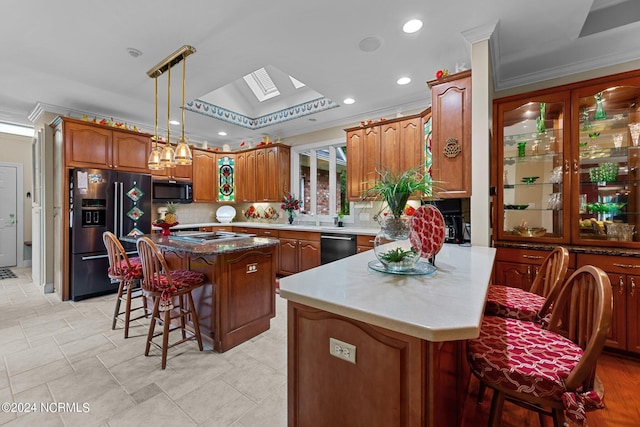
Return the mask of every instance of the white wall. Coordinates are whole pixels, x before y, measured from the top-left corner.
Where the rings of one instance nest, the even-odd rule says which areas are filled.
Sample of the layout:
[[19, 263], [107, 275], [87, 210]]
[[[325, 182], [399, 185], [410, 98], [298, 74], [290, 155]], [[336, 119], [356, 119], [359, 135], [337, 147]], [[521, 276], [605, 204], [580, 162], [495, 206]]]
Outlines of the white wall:
[[[32, 231], [31, 208], [32, 199], [26, 196], [27, 192], [32, 193], [32, 144], [33, 138], [23, 136], [0, 133], [0, 161], [6, 163], [22, 165], [22, 177], [18, 177], [22, 182], [22, 194], [17, 194], [17, 199], [18, 203], [22, 203], [22, 209], [18, 210], [22, 212], [21, 218], [17, 218], [18, 222], [22, 227], [22, 239], [16, 243], [20, 246], [18, 255], [22, 255], [24, 241], [32, 241]], [[18, 258], [18, 266], [23, 266], [23, 259]]]

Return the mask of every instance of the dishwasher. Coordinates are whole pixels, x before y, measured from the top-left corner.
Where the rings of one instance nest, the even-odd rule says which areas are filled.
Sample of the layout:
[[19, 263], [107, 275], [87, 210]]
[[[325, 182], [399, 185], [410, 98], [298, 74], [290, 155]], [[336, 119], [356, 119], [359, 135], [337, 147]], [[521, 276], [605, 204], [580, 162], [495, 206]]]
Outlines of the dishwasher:
[[357, 242], [356, 235], [337, 233], [321, 233], [321, 263], [322, 265], [350, 256], [356, 254], [357, 250]]

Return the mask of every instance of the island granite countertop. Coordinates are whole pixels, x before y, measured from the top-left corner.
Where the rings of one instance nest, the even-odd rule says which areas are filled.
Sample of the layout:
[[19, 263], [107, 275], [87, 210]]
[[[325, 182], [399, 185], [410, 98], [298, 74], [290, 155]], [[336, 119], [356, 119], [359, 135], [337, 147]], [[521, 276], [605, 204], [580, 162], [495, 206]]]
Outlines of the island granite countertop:
[[445, 245], [436, 257], [437, 272], [433, 275], [415, 276], [382, 273], [368, 268], [368, 262], [376, 259], [373, 251], [364, 252], [344, 259], [280, 279], [280, 296], [287, 300], [434, 342], [470, 339], [478, 336], [485, 303], [486, 293], [489, 285], [496, 252], [495, 248], [475, 246], [471, 247]]
[[[218, 255], [235, 252], [238, 252], [265, 247], [275, 246], [279, 244], [279, 240], [266, 237], [248, 237], [206, 242], [205, 243], [189, 242], [181, 240], [173, 239], [169, 236], [163, 236], [159, 233], [144, 235], [148, 237], [160, 248], [178, 252], [204, 256], [211, 255]], [[135, 243], [140, 236], [136, 237], [123, 236], [120, 239], [127, 242]]]

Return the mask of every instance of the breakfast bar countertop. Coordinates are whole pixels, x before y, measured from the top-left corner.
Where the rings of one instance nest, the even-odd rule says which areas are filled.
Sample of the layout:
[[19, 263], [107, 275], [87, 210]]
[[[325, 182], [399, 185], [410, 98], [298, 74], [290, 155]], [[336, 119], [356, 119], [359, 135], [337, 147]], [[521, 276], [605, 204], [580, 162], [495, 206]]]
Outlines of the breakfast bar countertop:
[[368, 267], [368, 262], [375, 259], [374, 251], [367, 251], [341, 260], [280, 279], [280, 296], [290, 301], [433, 342], [460, 340], [478, 337], [484, 304], [496, 253], [496, 248], [475, 246], [465, 247], [454, 245], [445, 245], [435, 259], [437, 271], [434, 275], [414, 276], [392, 274], [375, 271]]
[[[274, 246], [279, 244], [278, 239], [263, 237], [247, 237], [224, 240], [216, 240], [202, 243], [173, 239], [169, 236], [163, 236], [159, 233], [152, 233], [145, 236], [150, 238], [159, 248], [179, 252], [202, 256], [213, 255], [218, 255], [235, 252], [240, 252], [252, 249]], [[127, 242], [134, 243], [139, 239], [135, 237], [124, 236], [119, 239]]]

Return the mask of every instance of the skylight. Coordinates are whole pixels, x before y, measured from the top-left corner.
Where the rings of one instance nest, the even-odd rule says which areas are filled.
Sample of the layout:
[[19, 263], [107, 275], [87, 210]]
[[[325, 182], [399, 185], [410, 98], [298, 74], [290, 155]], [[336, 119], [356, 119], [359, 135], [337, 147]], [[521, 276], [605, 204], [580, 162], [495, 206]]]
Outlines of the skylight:
[[260, 103], [279, 95], [281, 94], [272, 80], [265, 68], [261, 68], [243, 77], [245, 81], [252, 91]]
[[291, 76], [289, 76], [289, 78], [296, 89], [299, 89], [305, 86], [307, 86], [306, 85], [298, 80]]

